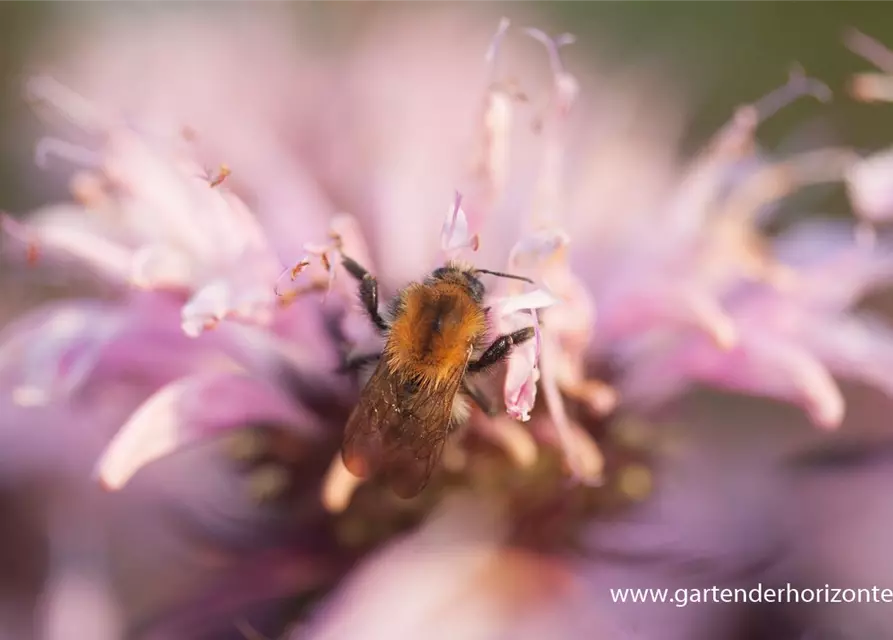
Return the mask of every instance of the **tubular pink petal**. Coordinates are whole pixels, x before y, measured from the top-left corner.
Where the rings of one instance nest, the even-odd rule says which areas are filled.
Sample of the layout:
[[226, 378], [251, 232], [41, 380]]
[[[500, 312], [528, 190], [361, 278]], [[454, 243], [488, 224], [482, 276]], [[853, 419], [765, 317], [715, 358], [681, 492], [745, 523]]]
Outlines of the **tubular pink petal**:
[[704, 291], [681, 284], [677, 285], [661, 280], [650, 283], [643, 283], [640, 291], [617, 292], [618, 297], [604, 302], [602, 306], [600, 342], [630, 338], [634, 335], [665, 326], [669, 323], [676, 328], [690, 328], [704, 333], [721, 349], [728, 350], [736, 343], [737, 332], [733, 318], [724, 310], [717, 300]]
[[35, 148], [35, 162], [39, 168], [46, 168], [50, 157], [54, 157], [65, 160], [84, 167], [97, 167], [101, 166], [103, 158], [101, 154], [91, 150], [57, 138], [46, 137], [39, 140]]
[[482, 420], [475, 423], [475, 428], [477, 432], [505, 451], [513, 463], [519, 468], [528, 468], [536, 462], [538, 454], [538, 449], [535, 439], [527, 429], [513, 420], [500, 419], [498, 420]]
[[522, 422], [528, 421], [536, 400], [537, 384], [541, 377], [537, 366], [540, 348], [538, 339], [516, 348], [511, 355], [506, 370], [506, 376], [504, 384], [504, 399], [507, 413], [513, 418]]
[[493, 67], [495, 67], [500, 46], [509, 28], [511, 23], [510, 19], [506, 17], [502, 17], [485, 53], [485, 61]]
[[680, 314], [676, 315], [673, 305], [668, 309], [672, 318], [688, 324], [705, 332], [721, 350], [728, 350], [734, 347], [737, 340], [737, 332], [734, 322], [716, 302], [710, 298], [695, 291], [682, 291], [679, 300], [682, 304], [677, 307]]
[[24, 318], [21, 325], [13, 324], [5, 329], [0, 347], [0, 376], [12, 390], [13, 401], [20, 406], [43, 405], [67, 396], [79, 388], [93, 371], [102, 353], [111, 342], [125, 327], [123, 317], [111, 310], [100, 305], [74, 305], [64, 304]]
[[827, 368], [813, 354], [789, 340], [781, 339], [763, 333], [759, 335], [751, 335], [726, 357], [717, 353], [703, 362], [698, 377], [705, 382], [789, 401], [805, 409], [816, 426], [825, 429], [833, 429], [839, 426], [845, 410], [843, 397]]
[[107, 490], [120, 490], [143, 467], [189, 444], [228, 430], [258, 423], [294, 424], [303, 418], [293, 405], [271, 387], [248, 376], [230, 373], [208, 373], [182, 379], [165, 386], [145, 401], [113, 438], [103, 453], [96, 467], [97, 477]]
[[510, 254], [509, 261], [510, 268], [534, 268], [542, 265], [552, 259], [560, 258], [570, 242], [570, 236], [563, 229], [553, 227], [539, 230], [531, 234], [525, 235], [513, 248]]
[[91, 102], [50, 76], [42, 75], [30, 78], [26, 83], [25, 89], [27, 98], [39, 104], [45, 104], [67, 119], [71, 123], [87, 132], [96, 133], [107, 133], [118, 125], [117, 121], [107, 114], [103, 113]]
[[823, 84], [805, 76], [800, 68], [794, 68], [787, 83], [752, 103], [738, 108], [732, 118], [712, 139], [708, 145], [698, 156], [684, 178], [671, 202], [667, 216], [672, 226], [681, 237], [692, 237], [702, 229], [707, 217], [718, 203], [730, 172], [745, 158], [754, 155], [754, 135], [760, 123], [800, 97], [812, 96], [819, 100], [824, 101], [830, 98], [830, 90]]
[[790, 72], [788, 82], [783, 86], [762, 97], [751, 105], [758, 115], [758, 121], [763, 122], [785, 107], [802, 97], [812, 97], [821, 102], [829, 102], [833, 95], [829, 87], [825, 84], [815, 79], [807, 77], [802, 67], [795, 65]]
[[[215, 244], [213, 236], [202, 223], [202, 215], [205, 211], [195, 197], [194, 186], [201, 181], [197, 176], [185, 177], [180, 166], [170, 155], [150, 146], [147, 142], [131, 131], [122, 131], [110, 139], [105, 166], [105, 171], [111, 181], [124, 189], [128, 199], [140, 203], [141, 208], [151, 211], [154, 216], [153, 224], [170, 242], [178, 244], [200, 259], [213, 259], [217, 254], [219, 247]], [[213, 193], [207, 183], [203, 183], [203, 189]]]
[[232, 291], [230, 286], [227, 282], [219, 280], [208, 284], [199, 289], [182, 308], [182, 329], [189, 337], [197, 337], [207, 330], [213, 329], [221, 321], [228, 316], [232, 308]]
[[877, 222], [885, 221], [893, 218], [893, 173], [893, 149], [883, 151], [862, 159], [852, 165], [846, 175], [846, 185], [853, 207], [859, 216], [868, 221]]
[[802, 153], [773, 164], [762, 166], [736, 186], [716, 213], [717, 217], [746, 221], [754, 220], [769, 205], [804, 187], [817, 184], [839, 182], [856, 166], [858, 158], [851, 149], [826, 148]]
[[882, 390], [888, 395], [893, 396], [893, 331], [888, 324], [875, 317], [861, 316], [859, 317], [842, 317], [810, 322], [798, 336], [811, 351], [817, 354], [832, 371], [850, 379], [863, 381]]
[[508, 316], [522, 311], [543, 309], [560, 303], [562, 301], [550, 292], [544, 289], [538, 289], [527, 292], [493, 299], [490, 303], [491, 310], [498, 316]]
[[135, 287], [151, 290], [171, 288], [188, 288], [193, 285], [195, 277], [191, 263], [187, 257], [173, 248], [166, 245], [147, 245], [138, 250], [133, 257], [131, 270], [130, 281]]
[[11, 237], [24, 245], [27, 261], [32, 264], [42, 255], [46, 253], [53, 254], [59, 257], [69, 257], [80, 261], [101, 275], [113, 281], [125, 282], [130, 274], [132, 253], [130, 249], [105, 237], [100, 231], [94, 230], [77, 218], [84, 214], [75, 210], [60, 207], [59, 211], [48, 211], [45, 219], [30, 223], [21, 223], [8, 216], [3, 216], [0, 222], [4, 231]]
[[503, 196], [509, 171], [510, 158], [509, 154], [514, 102], [520, 99], [519, 94], [499, 80], [498, 51], [510, 24], [508, 18], [502, 18], [485, 55], [489, 68], [490, 79], [484, 102], [479, 143], [473, 165], [470, 180], [472, 185], [470, 206], [472, 226], [479, 227], [483, 217], [491, 213]]
[[540, 42], [547, 48], [553, 75], [553, 85], [552, 108], [543, 122], [547, 125], [540, 172], [530, 221], [534, 229], [548, 228], [554, 225], [563, 216], [562, 189], [565, 155], [565, 127], [569, 113], [577, 97], [579, 86], [574, 76], [565, 71], [559, 52], [561, 47], [574, 42], [573, 36], [565, 34], [556, 38], [551, 38], [539, 29], [525, 29], [526, 34]]
[[854, 53], [862, 57], [873, 64], [877, 67], [889, 73], [893, 73], [893, 52], [877, 40], [858, 30], [853, 28], [848, 28], [845, 32], [843, 38], [844, 44]]
[[558, 443], [570, 471], [575, 480], [585, 484], [593, 484], [597, 485], [602, 483], [603, 457], [597, 446], [590, 438], [583, 436], [571, 421], [567, 414], [561, 392], [558, 386], [556, 373], [552, 368], [557, 359], [556, 346], [547, 334], [544, 339], [540, 361], [541, 377], [540, 382]]

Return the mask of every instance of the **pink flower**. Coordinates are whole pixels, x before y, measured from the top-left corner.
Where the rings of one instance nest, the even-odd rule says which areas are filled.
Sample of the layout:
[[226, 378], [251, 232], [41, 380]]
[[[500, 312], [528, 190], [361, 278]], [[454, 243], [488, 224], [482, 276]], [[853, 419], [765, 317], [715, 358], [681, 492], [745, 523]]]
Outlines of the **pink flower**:
[[[148, 40], [117, 31], [111, 40], [90, 43], [67, 84], [43, 75], [28, 84], [31, 96], [94, 141], [79, 145], [47, 137], [38, 146], [39, 161], [61, 156], [83, 166], [73, 182], [74, 199], [4, 223], [28, 263], [75, 259], [112, 284], [114, 303], [75, 302], [39, 310], [6, 330], [0, 350], [0, 381], [17, 410], [90, 410], [108, 416], [77, 458], [108, 489], [122, 496], [172, 457], [259, 424], [287, 434], [254, 457], [280, 456], [257, 473], [265, 495], [297, 481], [300, 549], [226, 559], [226, 577], [152, 628], [163, 636], [221, 619], [255, 599], [260, 584], [264, 598], [329, 586], [367, 552], [421, 522], [423, 526], [368, 561], [308, 622], [308, 637], [350, 636], [373, 623], [378, 636], [431, 632], [467, 636], [618, 633], [607, 620], [591, 626], [592, 576], [562, 554], [553, 528], [589, 535], [589, 497], [610, 495], [609, 458], [596, 441], [604, 417], [651, 411], [698, 382], [796, 403], [822, 428], [837, 427], [846, 408], [833, 374], [858, 378], [889, 392], [889, 328], [851, 312], [859, 295], [890, 278], [885, 242], [858, 244], [853, 231], [819, 224], [770, 240], [757, 225], [778, 201], [808, 184], [846, 181], [870, 211], [883, 209], [874, 169], [847, 149], [823, 149], [777, 159], [757, 149], [757, 125], [796, 98], [828, 99], [828, 88], [795, 69], [786, 85], [741, 108], [692, 163], [681, 162], [677, 148], [683, 109], [655, 82], [578, 77], [567, 58], [573, 38], [500, 23], [488, 49], [483, 28], [447, 21], [434, 30], [395, 18], [369, 28], [346, 52], [292, 51], [293, 35], [270, 23], [213, 28], [195, 20], [161, 29]], [[537, 337], [517, 348], [491, 385], [504, 406], [495, 418], [474, 411], [467, 428], [450, 438], [436, 480], [421, 498], [405, 503], [349, 474], [336, 450], [361, 382], [335, 371], [345, 355], [378, 351], [382, 344], [356, 300], [356, 284], [340, 262], [345, 255], [358, 261], [380, 280], [382, 300], [452, 258], [531, 280], [486, 279], [491, 334], [533, 325]], [[458, 484], [474, 495], [445, 504], [442, 519], [427, 520], [431, 507]], [[203, 487], [204, 466], [180, 471], [178, 492]], [[524, 533], [546, 528], [550, 552], [524, 542]], [[166, 28], [171, 39], [157, 60], [149, 53]], [[140, 94], [129, 91], [132, 68], [142, 69]], [[537, 61], [550, 75], [536, 78]], [[526, 73], [515, 79], [507, 63]]]

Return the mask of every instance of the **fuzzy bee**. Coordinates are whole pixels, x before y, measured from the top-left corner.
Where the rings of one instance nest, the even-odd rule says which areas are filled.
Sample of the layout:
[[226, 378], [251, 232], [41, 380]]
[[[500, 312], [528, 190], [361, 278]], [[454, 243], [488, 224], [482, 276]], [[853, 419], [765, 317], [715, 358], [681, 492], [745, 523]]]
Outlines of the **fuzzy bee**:
[[383, 352], [348, 359], [348, 369], [377, 364], [347, 422], [342, 447], [342, 456], [347, 470], [359, 477], [381, 476], [398, 496], [408, 498], [415, 496], [426, 486], [450, 432], [470, 415], [469, 399], [492, 416], [495, 410], [488, 398], [475, 387], [469, 376], [483, 371], [505, 359], [514, 347], [535, 337], [535, 329], [531, 326], [498, 337], [489, 345], [485, 343], [488, 330], [487, 309], [484, 305], [485, 288], [478, 276], [485, 274], [530, 281], [518, 276], [480, 269], [458, 262], [451, 262], [433, 271], [424, 281], [412, 283], [399, 292], [385, 315], [380, 314], [378, 284], [374, 276], [352, 259], [343, 256], [344, 268], [360, 282], [359, 297], [373, 324], [386, 339]]

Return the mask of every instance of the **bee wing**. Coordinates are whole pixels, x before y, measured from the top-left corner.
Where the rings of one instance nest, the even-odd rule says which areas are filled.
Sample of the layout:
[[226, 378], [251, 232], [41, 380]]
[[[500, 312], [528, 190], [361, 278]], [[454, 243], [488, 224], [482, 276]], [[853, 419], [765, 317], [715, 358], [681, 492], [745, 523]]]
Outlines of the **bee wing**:
[[442, 385], [435, 390], [431, 386], [421, 385], [410, 390], [403, 383], [403, 377], [389, 371], [387, 363], [383, 358], [372, 375], [346, 425], [342, 453], [345, 465], [352, 474], [365, 478], [379, 472], [394, 492], [402, 498], [414, 497], [425, 487], [439, 458], [448, 433], [453, 401], [461, 383], [465, 367], [456, 368]]

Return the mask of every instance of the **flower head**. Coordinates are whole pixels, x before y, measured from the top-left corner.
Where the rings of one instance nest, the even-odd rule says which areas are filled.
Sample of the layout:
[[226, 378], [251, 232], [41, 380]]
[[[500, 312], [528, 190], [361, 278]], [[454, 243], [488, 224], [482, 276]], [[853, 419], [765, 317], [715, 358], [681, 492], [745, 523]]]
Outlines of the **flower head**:
[[[82, 167], [72, 182], [73, 200], [3, 224], [28, 263], [58, 256], [80, 261], [111, 284], [116, 300], [49, 306], [6, 330], [0, 350], [0, 383], [20, 410], [50, 405], [112, 407], [119, 427], [96, 435], [90, 467], [106, 489], [121, 493], [170, 455], [249, 427], [276, 431], [242, 458], [295, 457], [257, 475], [261, 502], [299, 476], [301, 532], [315, 556], [306, 593], [382, 542], [420, 522], [457, 484], [500, 508], [497, 520], [460, 545], [454, 574], [437, 569], [426, 606], [398, 622], [407, 634], [424, 625], [444, 598], [465, 588], [495, 597], [490, 584], [524, 565], [525, 600], [555, 612], [555, 599], [530, 586], [547, 577], [562, 595], [577, 593], [572, 567], [556, 556], [505, 551], [545, 530], [543, 547], [555, 548], [574, 538], [611, 493], [611, 453], [600, 445], [606, 417], [654, 409], [698, 382], [801, 405], [819, 427], [835, 428], [846, 409], [834, 375], [860, 378], [890, 393], [891, 335], [878, 319], [851, 312], [861, 294], [890, 280], [889, 240], [860, 243], [852, 225], [810, 224], [771, 238], [759, 226], [783, 198], [810, 184], [846, 181], [858, 214], [874, 223], [883, 219], [883, 164], [834, 147], [779, 158], [758, 149], [758, 125], [797, 98], [829, 99], [829, 89], [796, 68], [782, 87], [740, 108], [691, 163], [676, 157], [676, 109], [633, 108], [654, 85], [621, 88], [583, 81], [562, 58], [573, 37], [515, 28], [504, 18], [490, 44], [473, 55], [455, 42], [428, 50], [417, 32], [388, 28], [333, 59], [308, 51], [301, 70], [308, 86], [299, 93], [280, 60], [247, 67], [269, 70], [272, 103], [280, 90], [303, 117], [288, 118], [225, 93], [237, 121], [198, 91], [179, 101], [147, 103], [125, 118], [120, 78], [97, 73], [84, 95], [45, 75], [29, 83], [30, 96], [95, 140], [82, 146], [49, 137], [37, 145], [41, 164], [60, 156]], [[379, 280], [383, 299], [450, 260], [471, 261], [484, 281], [490, 338], [531, 327], [536, 337], [518, 346], [487, 386], [490, 397], [502, 399], [494, 416], [473, 410], [467, 426], [447, 438], [437, 480], [421, 497], [407, 503], [351, 474], [337, 450], [365, 379], [338, 370], [347, 358], [381, 355], [382, 337], [358, 303], [356, 274], [344, 266], [349, 256]], [[394, 551], [394, 566], [429, 556], [414, 545], [448, 541], [478, 519], [463, 508]], [[518, 54], [523, 70], [544, 51], [551, 78], [546, 84], [505, 74], [506, 47], [520, 33], [532, 51]], [[264, 571], [282, 560], [281, 588], [293, 587], [307, 557], [288, 553], [264, 558]], [[150, 73], [154, 95], [170, 96], [181, 77], [164, 65]], [[581, 135], [581, 120], [604, 125], [599, 147]], [[237, 49], [221, 48], [234, 73], [248, 83]], [[129, 393], [122, 401], [109, 391], [119, 377]], [[323, 614], [310, 626], [323, 636], [331, 627]], [[362, 573], [346, 592], [371, 590]], [[350, 615], [342, 614], [333, 627], [350, 630]], [[585, 100], [589, 91], [605, 94], [602, 102]], [[433, 55], [406, 56], [409, 46]]]

